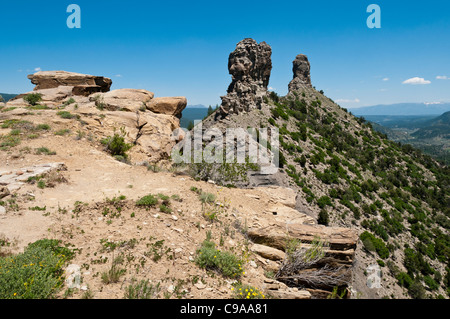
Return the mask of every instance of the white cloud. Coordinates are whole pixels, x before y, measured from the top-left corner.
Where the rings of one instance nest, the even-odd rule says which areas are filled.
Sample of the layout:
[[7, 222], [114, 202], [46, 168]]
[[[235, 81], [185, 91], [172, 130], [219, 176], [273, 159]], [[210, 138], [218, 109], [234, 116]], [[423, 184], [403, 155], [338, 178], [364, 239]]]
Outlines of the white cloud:
[[117, 74], [114, 76], [121, 78], [123, 76], [121, 74]]
[[271, 91], [275, 91], [275, 88], [271, 87], [268, 87], [268, 90]]
[[436, 79], [441, 80], [450, 80], [450, 78], [446, 76], [436, 76]]
[[358, 103], [361, 101], [357, 98], [353, 100], [345, 99], [338, 99], [334, 102], [339, 103]]
[[432, 82], [428, 80], [426, 80], [423, 78], [418, 77], [414, 77], [404, 81], [403, 84], [420, 85], [424, 85], [429, 84]]
[[389, 81], [390, 80], [387, 76], [386, 78], [381, 79], [384, 81]]
[[43, 70], [39, 67], [38, 67], [33, 70], [37, 72], [41, 71]]

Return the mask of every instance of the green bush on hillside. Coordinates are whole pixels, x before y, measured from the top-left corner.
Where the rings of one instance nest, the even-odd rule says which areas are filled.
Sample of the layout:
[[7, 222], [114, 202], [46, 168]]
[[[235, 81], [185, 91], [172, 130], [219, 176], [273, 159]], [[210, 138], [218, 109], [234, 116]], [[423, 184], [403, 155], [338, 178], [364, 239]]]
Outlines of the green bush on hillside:
[[23, 100], [27, 102], [31, 105], [34, 106], [38, 104], [38, 102], [42, 101], [42, 94], [40, 93], [31, 93], [22, 98], [24, 99]]
[[74, 252], [67, 248], [62, 246], [60, 241], [56, 240], [43, 239], [28, 245], [23, 253], [14, 256], [4, 257], [0, 258], [0, 299], [47, 299], [55, 297], [55, 295], [63, 285], [64, 281], [63, 276], [63, 268], [67, 261], [71, 260], [74, 256]]

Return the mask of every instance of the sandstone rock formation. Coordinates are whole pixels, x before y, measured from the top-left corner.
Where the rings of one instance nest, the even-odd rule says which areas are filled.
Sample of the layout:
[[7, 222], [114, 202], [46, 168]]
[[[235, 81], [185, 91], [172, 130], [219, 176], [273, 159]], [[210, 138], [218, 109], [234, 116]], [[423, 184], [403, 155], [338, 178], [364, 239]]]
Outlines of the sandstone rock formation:
[[289, 93], [300, 90], [305, 87], [312, 88], [310, 73], [310, 64], [306, 55], [298, 54], [293, 62], [293, 74], [294, 72], [293, 80], [289, 84]]
[[112, 111], [116, 111], [121, 110], [131, 112], [136, 112], [136, 111], [146, 107], [146, 103], [150, 102], [154, 98], [154, 93], [141, 89], [119, 89], [104, 93], [95, 93], [89, 96], [89, 100], [96, 103], [106, 109]]
[[[326, 298], [336, 286], [343, 288], [348, 287], [352, 273], [358, 236], [356, 231], [348, 228], [338, 227], [327, 227], [320, 225], [311, 217], [292, 208], [297, 194], [289, 188], [273, 186], [269, 187], [258, 187], [246, 190], [245, 195], [249, 201], [259, 201], [267, 209], [257, 212], [250, 210], [242, 217], [246, 222], [247, 227], [246, 234], [251, 243], [249, 250], [254, 253], [259, 264], [267, 271], [274, 273], [276, 280], [267, 285], [267, 289], [272, 290], [272, 287], [282, 287], [286, 285], [291, 289], [277, 288], [270, 292], [273, 296], [285, 298], [295, 298], [308, 297], [304, 292], [305, 288], [314, 298]], [[318, 242], [322, 242], [323, 246], [320, 257], [303, 267], [291, 267], [292, 249], [292, 243], [300, 243], [296, 250], [307, 251], [315, 251]], [[295, 288], [299, 289], [300, 294], [296, 293]]]
[[[48, 117], [57, 122], [66, 121], [67, 129], [78, 130], [81, 122], [84, 129], [99, 138], [107, 138], [120, 128], [126, 133], [126, 142], [136, 146], [130, 151], [135, 153], [138, 161], [155, 162], [168, 158], [174, 145], [185, 137], [180, 128], [179, 120], [188, 100], [184, 97], [164, 97], [154, 98], [154, 93], [141, 89], [121, 89], [109, 91], [111, 80], [107, 78], [62, 71], [53, 71], [51, 72], [38, 72], [28, 77], [37, 85], [34, 91], [20, 95], [6, 104], [13, 109], [6, 113], [0, 113], [0, 119], [8, 119], [14, 116], [23, 116], [27, 114], [29, 105], [23, 98], [29, 93], [40, 93], [42, 99], [37, 106], [41, 112], [46, 112]], [[72, 119], [61, 119], [57, 112], [62, 109], [75, 115]]]
[[28, 76], [32, 83], [36, 85], [34, 91], [46, 89], [56, 88], [60, 86], [69, 86], [73, 87], [73, 94], [78, 95], [87, 96], [96, 92], [108, 92], [112, 84], [112, 80], [102, 76], [96, 76], [77, 73], [62, 71], [40, 71], [36, 73]]
[[147, 105], [147, 109], [155, 113], [165, 114], [175, 116], [178, 118], [181, 118], [182, 112], [187, 106], [187, 99], [184, 97], [159, 97], [151, 100]]
[[19, 95], [7, 102], [8, 107], [16, 107], [21, 106], [29, 104], [22, 99], [26, 96], [31, 93], [37, 93], [41, 94], [42, 99], [39, 103], [43, 105], [47, 105], [49, 107], [54, 107], [60, 105], [65, 101], [70, 98], [74, 96], [73, 93], [73, 88], [75, 87], [69, 86], [60, 86], [55, 88], [43, 89]]
[[224, 115], [261, 108], [262, 103], [264, 103], [263, 99], [266, 94], [272, 67], [271, 58], [271, 47], [263, 41], [259, 45], [254, 39], [246, 38], [238, 43], [235, 50], [230, 54], [228, 67], [229, 72], [232, 76], [232, 81], [228, 89], [226, 96], [222, 97], [222, 104], [220, 108], [220, 113]]

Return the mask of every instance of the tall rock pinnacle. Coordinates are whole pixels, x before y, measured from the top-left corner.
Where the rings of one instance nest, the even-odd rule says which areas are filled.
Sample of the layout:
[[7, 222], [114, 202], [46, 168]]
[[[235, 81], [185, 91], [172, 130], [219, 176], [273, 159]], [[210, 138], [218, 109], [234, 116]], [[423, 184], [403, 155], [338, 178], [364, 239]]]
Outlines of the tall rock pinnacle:
[[294, 92], [306, 87], [312, 87], [310, 73], [310, 64], [306, 55], [298, 54], [293, 62], [293, 71], [294, 75], [293, 79], [289, 84], [289, 92]]
[[222, 101], [220, 109], [220, 113], [225, 116], [230, 113], [238, 113], [244, 111], [261, 108], [261, 106], [267, 93], [267, 89], [272, 68], [271, 56], [272, 52], [271, 47], [266, 43], [262, 41], [259, 45], [254, 39], [246, 38], [238, 43], [235, 50], [230, 54], [228, 67], [229, 72], [232, 76], [232, 81], [228, 89], [226, 96], [221, 97]]

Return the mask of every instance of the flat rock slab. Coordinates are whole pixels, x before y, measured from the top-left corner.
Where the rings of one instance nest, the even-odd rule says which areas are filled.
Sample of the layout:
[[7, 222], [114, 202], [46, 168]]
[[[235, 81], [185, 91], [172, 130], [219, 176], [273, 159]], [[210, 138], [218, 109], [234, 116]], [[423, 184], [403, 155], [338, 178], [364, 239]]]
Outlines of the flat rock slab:
[[277, 224], [261, 228], [250, 228], [248, 232], [249, 237], [256, 243], [265, 244], [278, 249], [284, 249], [287, 238], [293, 238], [301, 240], [304, 243], [309, 243], [318, 238], [329, 243], [330, 249], [337, 250], [342, 250], [355, 249], [357, 244], [358, 236], [356, 231], [348, 228], [338, 227], [327, 227], [320, 225], [292, 224], [288, 225]]
[[9, 192], [12, 192], [19, 189], [27, 182], [29, 178], [39, 176], [50, 172], [54, 170], [61, 170], [65, 167], [64, 163], [46, 163], [48, 164], [43, 164], [26, 167], [17, 170], [9, 171], [0, 171], [0, 187], [2, 186], [7, 188]]

